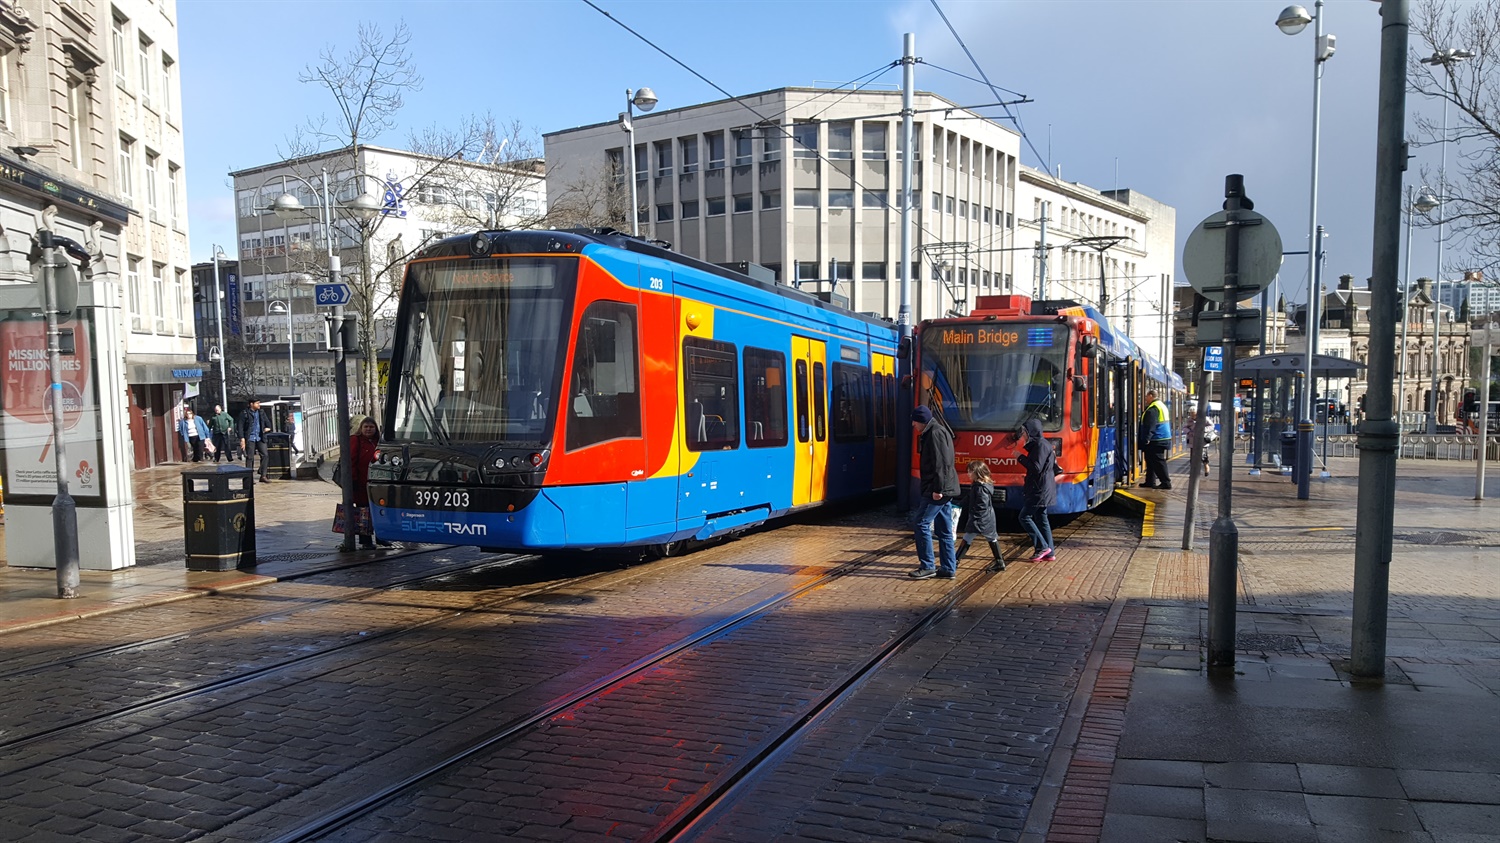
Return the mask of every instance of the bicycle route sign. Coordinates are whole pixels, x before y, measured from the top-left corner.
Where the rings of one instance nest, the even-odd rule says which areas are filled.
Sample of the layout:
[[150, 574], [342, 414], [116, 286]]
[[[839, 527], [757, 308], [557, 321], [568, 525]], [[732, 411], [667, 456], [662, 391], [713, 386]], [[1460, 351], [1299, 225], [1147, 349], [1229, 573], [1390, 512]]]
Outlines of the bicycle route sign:
[[329, 284], [319, 284], [315, 286], [315, 301], [318, 306], [334, 306], [347, 304], [351, 298], [351, 291], [348, 285], [341, 283], [331, 283]]

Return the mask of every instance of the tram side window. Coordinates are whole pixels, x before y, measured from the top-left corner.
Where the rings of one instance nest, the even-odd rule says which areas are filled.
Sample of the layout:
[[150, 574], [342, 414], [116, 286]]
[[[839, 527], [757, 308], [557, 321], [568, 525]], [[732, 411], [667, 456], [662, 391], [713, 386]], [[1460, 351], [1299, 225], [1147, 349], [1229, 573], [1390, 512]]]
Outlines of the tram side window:
[[637, 341], [636, 306], [615, 302], [601, 301], [590, 304], [581, 319], [574, 351], [574, 361], [567, 403], [568, 418], [565, 448], [570, 451], [612, 439], [641, 437], [641, 423]]
[[685, 423], [686, 439], [689, 449], [695, 451], [735, 449], [739, 445], [738, 370], [736, 348], [730, 343], [689, 337], [683, 342], [685, 397]]
[[862, 368], [835, 362], [832, 367], [833, 382], [832, 401], [834, 422], [832, 434], [835, 441], [846, 442], [867, 440], [869, 436], [870, 403], [867, 388], [869, 381], [869, 371]]
[[745, 347], [744, 354], [745, 427], [747, 445], [752, 448], [785, 446], [788, 440], [787, 417], [787, 393], [785, 357], [781, 352]]
[[808, 374], [806, 361], [797, 360], [795, 364], [795, 390], [797, 437], [799, 442], [808, 442], [810, 437], [809, 410], [807, 401], [808, 389]]
[[887, 413], [886, 390], [887, 390], [886, 377], [883, 373], [873, 373], [871, 380], [872, 387], [873, 431], [875, 438], [888, 438], [890, 434], [890, 420]]
[[1074, 354], [1073, 373], [1075, 377], [1071, 378], [1068, 387], [1071, 391], [1072, 397], [1070, 411], [1071, 419], [1070, 426], [1072, 430], [1077, 431], [1083, 428], [1086, 403], [1085, 389], [1083, 385], [1087, 383], [1084, 374], [1084, 364], [1085, 356], [1081, 348]]
[[824, 364], [820, 362], [813, 362], [813, 402], [814, 432], [816, 441], [825, 441], [827, 437], [826, 406], [826, 382]]

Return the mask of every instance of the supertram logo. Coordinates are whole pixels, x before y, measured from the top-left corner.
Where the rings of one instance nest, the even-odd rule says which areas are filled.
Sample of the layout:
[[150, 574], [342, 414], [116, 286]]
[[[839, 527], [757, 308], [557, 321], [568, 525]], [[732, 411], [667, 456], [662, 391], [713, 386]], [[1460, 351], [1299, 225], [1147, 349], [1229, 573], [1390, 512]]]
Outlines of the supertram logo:
[[430, 533], [442, 535], [481, 536], [488, 536], [487, 526], [482, 524], [465, 524], [454, 522], [441, 522], [404, 519], [401, 527], [403, 531], [418, 533]]
[[940, 339], [943, 344], [954, 345], [996, 345], [1004, 347], [1010, 347], [1020, 341], [1020, 335], [1017, 331], [998, 329], [979, 328], [969, 329], [965, 328], [959, 329], [944, 327]]

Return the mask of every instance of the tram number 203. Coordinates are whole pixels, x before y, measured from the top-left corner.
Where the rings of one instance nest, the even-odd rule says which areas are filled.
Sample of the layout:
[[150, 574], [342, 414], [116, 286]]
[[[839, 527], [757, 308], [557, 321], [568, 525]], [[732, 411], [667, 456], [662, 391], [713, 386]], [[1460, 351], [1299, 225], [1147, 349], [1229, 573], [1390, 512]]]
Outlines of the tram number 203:
[[416, 490], [414, 503], [417, 508], [467, 509], [469, 505], [469, 492], [465, 490]]

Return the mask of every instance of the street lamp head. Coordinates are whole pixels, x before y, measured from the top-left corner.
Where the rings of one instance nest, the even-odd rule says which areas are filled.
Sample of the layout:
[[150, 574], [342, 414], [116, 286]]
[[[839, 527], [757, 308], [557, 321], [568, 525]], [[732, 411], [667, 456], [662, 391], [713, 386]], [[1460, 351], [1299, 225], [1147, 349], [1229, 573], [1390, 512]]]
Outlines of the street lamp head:
[[1473, 51], [1461, 48], [1450, 48], [1448, 49], [1435, 51], [1431, 56], [1421, 59], [1421, 63], [1434, 66], [1439, 65], [1447, 66], [1475, 56]]
[[1418, 212], [1427, 213], [1437, 208], [1442, 204], [1440, 199], [1434, 195], [1431, 191], [1424, 188], [1419, 194], [1414, 201], [1413, 206]]
[[290, 308], [287, 303], [277, 300], [269, 303], [268, 308], [269, 312], [275, 314], [290, 313]]
[[382, 202], [370, 192], [364, 192], [353, 200], [344, 204], [343, 208], [361, 221], [371, 221], [382, 212]]
[[643, 87], [636, 90], [631, 101], [635, 107], [644, 112], [652, 111], [658, 102], [658, 98], [649, 87]]
[[271, 209], [281, 220], [288, 221], [296, 219], [303, 215], [306, 209], [295, 196], [289, 193], [284, 193], [273, 202]]
[[1280, 14], [1276, 22], [1277, 27], [1284, 33], [1288, 35], [1295, 35], [1301, 32], [1313, 19], [1304, 7], [1297, 5], [1292, 5], [1285, 8]]

